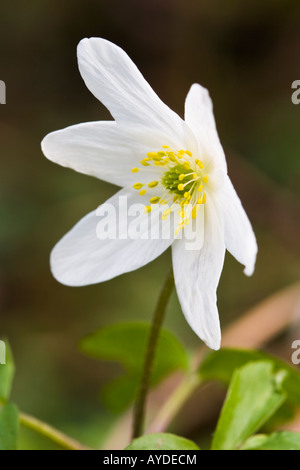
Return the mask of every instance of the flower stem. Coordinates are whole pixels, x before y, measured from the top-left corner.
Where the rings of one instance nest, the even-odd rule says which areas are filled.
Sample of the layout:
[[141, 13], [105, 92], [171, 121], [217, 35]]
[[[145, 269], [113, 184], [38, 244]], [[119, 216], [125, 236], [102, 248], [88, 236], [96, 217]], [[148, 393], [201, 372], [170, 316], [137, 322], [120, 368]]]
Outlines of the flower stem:
[[19, 415], [19, 420], [20, 424], [46, 437], [51, 440], [65, 450], [89, 450], [89, 448], [85, 446], [61, 432], [57, 430], [51, 426], [27, 414], [20, 412]]
[[134, 411], [133, 433], [132, 437], [136, 438], [142, 435], [144, 426], [146, 400], [151, 378], [151, 376], [155, 354], [160, 332], [167, 307], [174, 285], [174, 281], [173, 270], [171, 269], [162, 287], [154, 313], [150, 332], [146, 351], [140, 386], [137, 399], [135, 404]]

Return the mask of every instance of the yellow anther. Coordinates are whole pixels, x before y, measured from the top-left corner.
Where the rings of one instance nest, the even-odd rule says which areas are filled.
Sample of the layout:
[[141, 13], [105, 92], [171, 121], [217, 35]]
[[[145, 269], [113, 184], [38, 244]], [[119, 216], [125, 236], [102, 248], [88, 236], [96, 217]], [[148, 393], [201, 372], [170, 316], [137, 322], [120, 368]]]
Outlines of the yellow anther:
[[172, 212], [170, 208], [166, 209], [166, 210], [162, 212], [161, 218], [162, 220], [166, 220], [170, 214]]
[[135, 183], [133, 186], [133, 188], [137, 190], [141, 189], [144, 185], [141, 183]]
[[147, 205], [145, 207], [145, 213], [147, 213], [151, 212], [151, 206]]
[[164, 145], [161, 147], [166, 149], [170, 147], [167, 145]]
[[203, 205], [206, 201], [206, 195], [204, 192], [202, 199], [202, 200]]
[[185, 150], [181, 149], [180, 151], [179, 149], [178, 155], [182, 155], [181, 156], [185, 154]]
[[167, 152], [168, 157], [170, 161], [175, 162], [177, 162], [176, 158], [174, 154], [174, 152]]
[[182, 211], [179, 211], [178, 214], [179, 214], [181, 218], [185, 218], [186, 217], [186, 213], [183, 209]]
[[198, 179], [198, 177], [197, 173], [193, 173], [193, 179]]
[[180, 174], [178, 179], [181, 181], [185, 178], [185, 174]]
[[153, 182], [148, 183], [148, 187], [153, 188], [157, 186], [158, 185], [158, 181], [151, 181]]
[[203, 188], [203, 186], [201, 183], [198, 187], [198, 192], [202, 192]]
[[144, 195], [146, 194], [146, 190], [141, 190], [140, 192], [139, 190], [139, 195], [143, 196]]
[[187, 149], [185, 153], [187, 154], [187, 155], [191, 157], [192, 156], [192, 152], [191, 152], [188, 150]]
[[139, 162], [144, 166], [149, 166], [148, 160], [149, 159], [145, 158]]
[[157, 156], [156, 152], [148, 152], [147, 155], [148, 158], [151, 159], [156, 156]]
[[205, 175], [203, 178], [203, 182], [206, 183], [207, 183], [209, 179], [208, 175]]
[[135, 168], [137, 167], [133, 168], [132, 168], [131, 172], [133, 173], [137, 173], [139, 170], [139, 168]]
[[169, 208], [167, 209], [164, 211], [163, 211], [162, 215], [167, 216], [171, 213], [171, 209]]
[[178, 186], [178, 190], [181, 191], [184, 189], [184, 186], [181, 182]]
[[198, 205], [203, 203], [203, 197], [199, 197], [201, 198], [198, 198], [197, 203]]
[[165, 156], [166, 156], [166, 152], [164, 151], [158, 151], [157, 153], [160, 157]]
[[195, 219], [197, 216], [197, 214], [200, 208], [200, 206], [201, 205], [197, 204], [193, 207], [192, 212], [191, 214], [193, 219]]
[[202, 170], [204, 167], [204, 166], [203, 162], [198, 159], [196, 159], [195, 162]]
[[159, 202], [160, 198], [156, 196], [152, 197], [149, 199], [149, 201], [151, 204], [155, 204]]
[[184, 165], [186, 169], [190, 169], [190, 167], [189, 162], [186, 161], [182, 164]]

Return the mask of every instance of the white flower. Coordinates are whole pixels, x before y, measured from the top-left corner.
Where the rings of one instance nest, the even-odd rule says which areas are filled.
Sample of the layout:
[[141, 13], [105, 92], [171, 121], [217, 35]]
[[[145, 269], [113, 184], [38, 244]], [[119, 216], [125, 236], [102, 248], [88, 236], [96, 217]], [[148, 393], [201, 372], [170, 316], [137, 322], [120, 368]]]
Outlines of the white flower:
[[[126, 223], [119, 227], [119, 238], [100, 240], [96, 233], [99, 218], [95, 211], [88, 214], [63, 237], [54, 248], [51, 255], [51, 269], [56, 279], [66, 285], [79, 286], [102, 282], [124, 273], [137, 269], [150, 262], [172, 245], [173, 266], [176, 288], [183, 312], [188, 322], [197, 335], [213, 349], [219, 349], [221, 339], [219, 318], [216, 302], [216, 292], [223, 265], [226, 248], [245, 268], [245, 274], [253, 274], [257, 250], [256, 240], [251, 225], [227, 174], [226, 159], [217, 134], [210, 97], [206, 89], [195, 83], [191, 88], [185, 101], [185, 120], [183, 120], [161, 101], [123, 50], [106, 40], [97, 38], [82, 39], [78, 47], [78, 57], [80, 73], [89, 89], [109, 110], [115, 121], [82, 123], [47, 135], [42, 143], [42, 149], [47, 158], [61, 165], [115, 184], [123, 188], [107, 202], [118, 210], [121, 196], [126, 196], [129, 205], [143, 202], [145, 209], [140, 217], [142, 230], [139, 239], [133, 239], [126, 236]], [[160, 240], [145, 236], [150, 228], [146, 222], [155, 208], [161, 215]], [[195, 221], [201, 221], [197, 225], [197, 249], [187, 250], [185, 241]], [[173, 214], [176, 228], [167, 239], [162, 235]]]

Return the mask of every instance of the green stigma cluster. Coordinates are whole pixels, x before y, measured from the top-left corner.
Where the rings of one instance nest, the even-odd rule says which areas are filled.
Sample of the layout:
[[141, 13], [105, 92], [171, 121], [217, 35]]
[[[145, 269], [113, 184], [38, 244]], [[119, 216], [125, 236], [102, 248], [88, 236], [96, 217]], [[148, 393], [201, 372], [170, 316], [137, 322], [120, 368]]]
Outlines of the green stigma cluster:
[[208, 176], [204, 171], [204, 164], [199, 159], [195, 159], [190, 151], [186, 150], [173, 151], [165, 144], [162, 150], [155, 152], [150, 152], [140, 162], [143, 168], [133, 168], [132, 172], [146, 171], [150, 167], [164, 167], [160, 178], [147, 184], [137, 182], [132, 187], [137, 190], [142, 197], [150, 190], [149, 205], [145, 205], [145, 211], [150, 212], [152, 208], [152, 204], [169, 204], [169, 208], [162, 213], [162, 219], [165, 220], [172, 211], [174, 207], [180, 205], [179, 213], [181, 218], [179, 228], [182, 228], [190, 222], [185, 210], [186, 206], [192, 202], [193, 207], [190, 214], [192, 218], [196, 218], [200, 205], [205, 204], [206, 200], [206, 194], [204, 191], [204, 186], [208, 181]]

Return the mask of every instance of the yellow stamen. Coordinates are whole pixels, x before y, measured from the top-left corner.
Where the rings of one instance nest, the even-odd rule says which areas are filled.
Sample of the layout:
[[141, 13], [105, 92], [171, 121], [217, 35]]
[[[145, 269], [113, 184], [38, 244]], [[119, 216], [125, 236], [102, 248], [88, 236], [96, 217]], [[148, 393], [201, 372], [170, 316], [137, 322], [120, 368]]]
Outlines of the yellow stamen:
[[157, 186], [158, 185], [158, 181], [151, 181], [153, 182], [148, 183], [148, 187], [153, 188]]
[[202, 200], [203, 205], [206, 201], [206, 193], [204, 193], [202, 199]]
[[137, 190], [141, 189], [144, 185], [141, 183], [135, 183], [133, 186], [133, 188]]
[[184, 189], [184, 186], [181, 182], [178, 186], [178, 190], [181, 191]]
[[192, 212], [192, 218], [195, 219], [196, 219], [198, 211], [199, 211], [200, 207], [200, 206], [201, 205], [197, 204], [193, 207]]
[[185, 178], [185, 174], [180, 174], [178, 179], [181, 181]]
[[203, 162], [198, 159], [196, 159], [195, 162], [202, 170], [204, 167], [204, 166]]
[[133, 173], [137, 173], [139, 170], [139, 169], [135, 167], [136, 168], [132, 168], [131, 172]]
[[203, 178], [203, 182], [206, 183], [207, 183], [209, 178], [208, 175], [205, 175]]
[[145, 213], [147, 213], [151, 212], [151, 206], [147, 205], [145, 207]]
[[167, 145], [164, 145], [161, 147], [166, 149], [170, 147]]
[[144, 195], [146, 194], [146, 190], [141, 190], [140, 192], [139, 190], [139, 195], [143, 196]]
[[203, 188], [203, 186], [201, 183], [198, 187], [198, 192], [202, 192]]
[[171, 209], [169, 208], [167, 209], [164, 211], [163, 211], [162, 215], [167, 216], [171, 213]]
[[192, 156], [192, 152], [191, 152], [188, 150], [187, 149], [185, 153], [187, 154], [187, 155], [191, 157]]
[[160, 198], [156, 196], [152, 197], [151, 197], [149, 201], [151, 204], [155, 204], [159, 202]]

